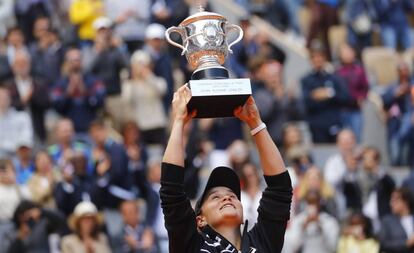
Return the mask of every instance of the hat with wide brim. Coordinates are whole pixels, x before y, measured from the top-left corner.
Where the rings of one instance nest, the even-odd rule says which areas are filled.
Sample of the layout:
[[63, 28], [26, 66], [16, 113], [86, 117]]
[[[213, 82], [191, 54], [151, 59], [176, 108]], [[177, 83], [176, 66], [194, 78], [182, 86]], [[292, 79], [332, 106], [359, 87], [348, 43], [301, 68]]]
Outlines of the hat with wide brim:
[[219, 187], [226, 187], [230, 189], [237, 197], [240, 201], [240, 191], [241, 193], [240, 184], [240, 180], [238, 176], [233, 169], [223, 166], [219, 166], [214, 169], [211, 173], [208, 180], [205, 188], [201, 196], [197, 202], [195, 208], [195, 212], [198, 216], [201, 212], [201, 207], [207, 195], [212, 188]]
[[69, 228], [73, 231], [75, 231], [77, 226], [75, 225], [78, 223], [79, 219], [86, 217], [95, 217], [96, 221], [98, 225], [102, 225], [104, 222], [104, 217], [102, 213], [98, 211], [96, 207], [92, 202], [85, 201], [78, 204], [77, 204], [72, 215], [68, 218], [68, 222]]

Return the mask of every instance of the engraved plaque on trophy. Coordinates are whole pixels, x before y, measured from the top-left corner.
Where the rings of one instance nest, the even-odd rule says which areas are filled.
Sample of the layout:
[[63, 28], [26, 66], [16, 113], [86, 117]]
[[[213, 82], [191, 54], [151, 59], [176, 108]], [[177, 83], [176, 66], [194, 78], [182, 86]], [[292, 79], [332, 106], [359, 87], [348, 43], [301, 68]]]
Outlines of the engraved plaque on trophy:
[[[223, 65], [228, 54], [232, 52], [231, 47], [242, 39], [243, 35], [242, 29], [238, 25], [229, 24], [224, 16], [216, 13], [203, 11], [201, 7], [199, 12], [183, 20], [177, 27], [173, 26], [166, 30], [166, 38], [169, 43], [177, 47], [183, 49], [181, 55], [185, 55], [187, 60], [194, 71], [189, 82], [192, 97], [187, 106], [189, 111], [196, 109], [198, 118], [232, 117], [234, 108], [244, 104], [247, 99], [251, 94], [251, 89], [250, 80], [245, 78], [237, 79], [229, 79], [229, 72]], [[174, 32], [180, 34], [182, 41], [182, 45], [170, 39], [170, 34]], [[235, 31], [239, 33], [236, 39], [229, 43], [227, 40], [230, 31]]]

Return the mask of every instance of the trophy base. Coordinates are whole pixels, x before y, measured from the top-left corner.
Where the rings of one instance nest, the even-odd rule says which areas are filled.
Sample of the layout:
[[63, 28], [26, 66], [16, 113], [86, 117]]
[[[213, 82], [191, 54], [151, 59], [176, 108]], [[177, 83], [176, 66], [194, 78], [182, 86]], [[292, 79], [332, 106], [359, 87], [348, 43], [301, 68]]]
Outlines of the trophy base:
[[216, 79], [214, 80], [190, 80], [189, 85], [192, 96], [187, 106], [189, 112], [197, 110], [196, 118], [211, 118], [234, 117], [234, 109], [244, 104], [251, 94], [251, 87], [249, 79]]
[[227, 79], [229, 78], [229, 74], [226, 68], [210, 67], [212, 68], [208, 68], [197, 70], [192, 74], [191, 79], [192, 80], [214, 79]]

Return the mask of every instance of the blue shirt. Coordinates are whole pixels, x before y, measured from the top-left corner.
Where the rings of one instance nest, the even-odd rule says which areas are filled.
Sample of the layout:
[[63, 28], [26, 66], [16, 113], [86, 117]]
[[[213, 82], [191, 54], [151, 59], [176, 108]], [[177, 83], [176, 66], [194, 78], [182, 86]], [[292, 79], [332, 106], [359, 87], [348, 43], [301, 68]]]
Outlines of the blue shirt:
[[26, 184], [33, 174], [35, 169], [33, 162], [30, 162], [28, 166], [24, 167], [18, 159], [16, 159], [13, 161], [16, 173], [16, 180], [19, 185], [21, 185]]

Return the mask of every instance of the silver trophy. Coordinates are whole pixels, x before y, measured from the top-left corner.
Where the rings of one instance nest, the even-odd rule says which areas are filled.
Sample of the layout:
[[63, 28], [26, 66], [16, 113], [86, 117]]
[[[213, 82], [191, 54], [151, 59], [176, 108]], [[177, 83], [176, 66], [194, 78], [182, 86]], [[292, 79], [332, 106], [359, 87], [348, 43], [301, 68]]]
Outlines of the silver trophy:
[[[229, 74], [227, 70], [223, 65], [229, 53], [232, 53], [231, 47], [242, 39], [243, 35], [243, 30], [238, 26], [233, 24], [229, 24], [224, 16], [213, 12], [205, 12], [201, 7], [199, 12], [187, 18], [180, 23], [178, 27], [173, 26], [166, 30], [166, 38], [169, 43], [183, 50], [181, 55], [185, 55], [192, 69], [195, 69], [189, 82], [192, 98], [187, 106], [189, 110], [197, 109], [197, 117], [205, 118], [216, 117], [229, 117], [233, 116], [233, 110], [238, 106], [243, 104], [251, 93], [250, 83], [249, 79], [229, 79]], [[173, 33], [177, 33], [181, 35], [182, 45], [174, 41], [169, 36]], [[236, 31], [238, 34], [235, 40], [231, 42], [228, 41], [230, 31]]]

